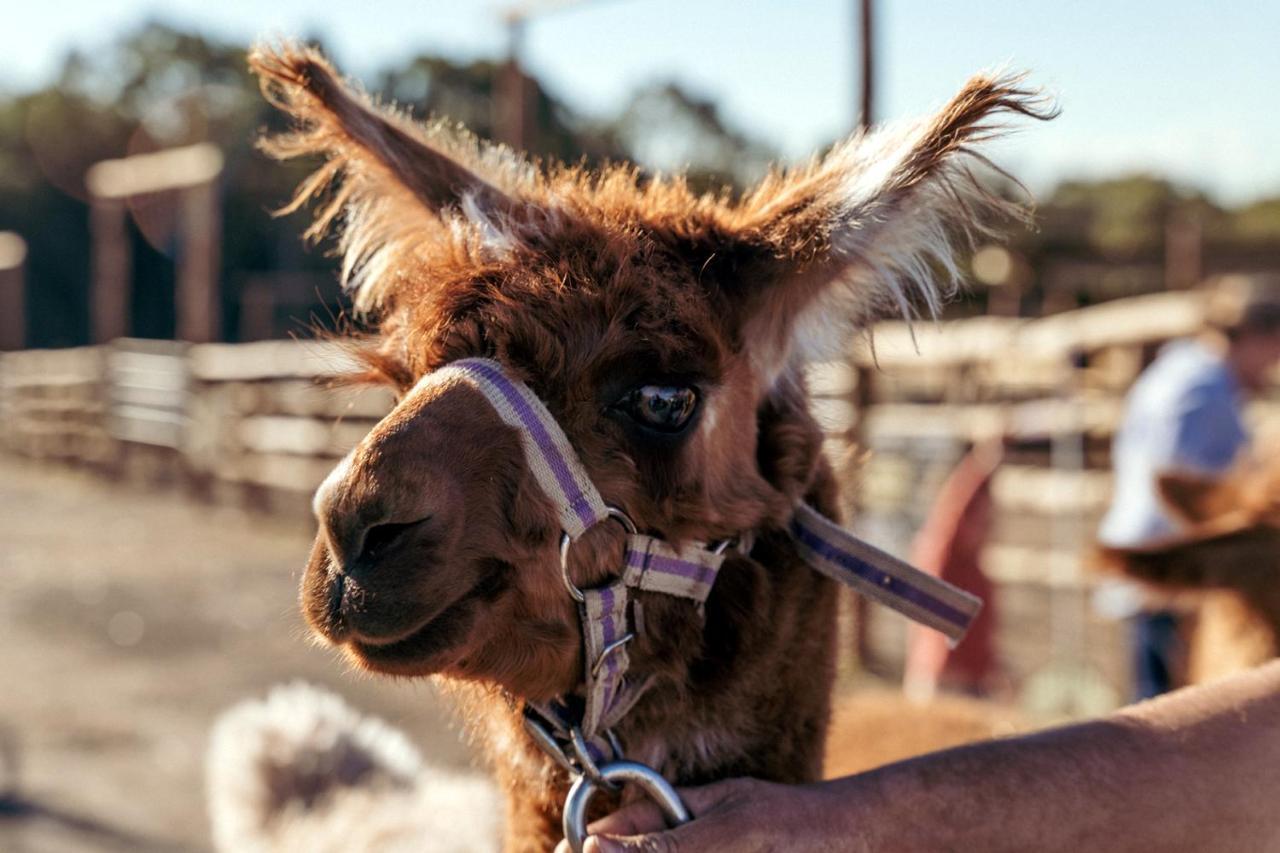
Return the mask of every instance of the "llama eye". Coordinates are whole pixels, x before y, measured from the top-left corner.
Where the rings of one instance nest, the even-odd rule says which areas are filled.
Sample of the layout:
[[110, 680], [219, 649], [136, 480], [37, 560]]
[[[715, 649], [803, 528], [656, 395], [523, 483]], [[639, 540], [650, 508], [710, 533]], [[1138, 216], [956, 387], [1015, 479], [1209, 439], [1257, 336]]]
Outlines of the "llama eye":
[[674, 433], [681, 431], [690, 421], [697, 408], [698, 396], [696, 390], [687, 386], [670, 386], [646, 385], [635, 388], [628, 393], [614, 406], [640, 425], [659, 432]]

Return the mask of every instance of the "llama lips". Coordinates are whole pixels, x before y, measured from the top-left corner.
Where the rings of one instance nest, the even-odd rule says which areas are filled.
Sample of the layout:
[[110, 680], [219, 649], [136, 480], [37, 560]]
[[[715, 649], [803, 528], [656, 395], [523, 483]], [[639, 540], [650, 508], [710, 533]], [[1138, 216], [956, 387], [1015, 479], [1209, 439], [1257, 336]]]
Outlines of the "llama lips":
[[477, 608], [488, 587], [488, 581], [482, 579], [456, 599], [433, 611], [426, 611], [419, 621], [402, 630], [370, 630], [371, 626], [360, 626], [360, 585], [348, 578], [343, 585], [344, 623], [348, 628], [341, 643], [356, 661], [368, 669], [395, 675], [430, 675], [453, 665], [465, 650], [467, 636], [474, 624]]
[[470, 599], [462, 599], [431, 618], [404, 637], [387, 642], [350, 637], [344, 645], [360, 665], [371, 670], [398, 675], [426, 675], [441, 671], [451, 665], [461, 655], [465, 640], [474, 621], [475, 609]]

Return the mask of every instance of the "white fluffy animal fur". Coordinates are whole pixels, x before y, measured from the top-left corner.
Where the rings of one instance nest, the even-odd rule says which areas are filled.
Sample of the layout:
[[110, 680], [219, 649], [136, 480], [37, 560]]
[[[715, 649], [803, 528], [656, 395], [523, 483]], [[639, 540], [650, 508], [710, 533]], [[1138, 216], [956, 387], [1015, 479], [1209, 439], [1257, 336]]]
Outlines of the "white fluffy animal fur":
[[489, 778], [476, 772], [450, 770], [426, 764], [406, 738], [381, 720], [359, 714], [336, 695], [302, 682], [275, 688], [265, 699], [244, 701], [224, 713], [214, 726], [207, 761], [208, 801], [216, 849], [230, 853], [260, 853], [264, 851], [304, 851], [308, 853], [430, 851], [461, 853], [495, 850], [498, 843], [502, 805]]

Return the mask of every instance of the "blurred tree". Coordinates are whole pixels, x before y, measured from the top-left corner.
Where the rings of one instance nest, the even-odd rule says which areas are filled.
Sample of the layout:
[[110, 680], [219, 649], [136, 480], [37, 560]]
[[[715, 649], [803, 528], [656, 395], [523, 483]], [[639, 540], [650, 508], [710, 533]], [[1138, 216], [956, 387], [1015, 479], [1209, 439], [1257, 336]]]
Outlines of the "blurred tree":
[[[303, 168], [282, 169], [269, 165], [251, 150], [255, 128], [275, 120], [246, 71], [243, 49], [186, 34], [161, 24], [149, 24], [93, 56], [72, 52], [66, 59], [55, 83], [39, 91], [0, 101], [0, 227], [22, 232], [29, 241], [29, 342], [37, 346], [65, 346], [88, 341], [89, 238], [84, 174], [95, 161], [203, 140], [218, 142], [227, 158], [222, 191], [225, 208], [223, 286], [226, 333], [235, 331], [238, 284], [246, 270], [327, 266], [325, 259], [308, 256], [297, 247], [296, 226], [273, 220], [268, 209], [287, 197]], [[172, 279], [172, 241], [133, 229], [136, 290], [134, 327], [140, 334], [169, 334], [172, 329], [172, 297], [157, 304], [152, 283], [162, 287]]]
[[[461, 125], [481, 138], [496, 139], [494, 96], [504, 64], [487, 60], [456, 64], [443, 58], [423, 55], [412, 59], [404, 66], [383, 71], [375, 89], [384, 100], [406, 108], [417, 118], [443, 118]], [[590, 163], [626, 157], [629, 152], [620, 146], [608, 126], [593, 123], [578, 115], [551, 94], [537, 80], [529, 79], [532, 134], [526, 152], [537, 157], [571, 163], [584, 159]]]
[[1229, 235], [1242, 241], [1280, 243], [1280, 198], [1269, 198], [1254, 202], [1238, 210], [1231, 212], [1227, 218]]
[[760, 179], [778, 155], [769, 147], [729, 127], [714, 102], [695, 96], [672, 81], [637, 90], [614, 124], [612, 131], [632, 159], [652, 169], [669, 173], [686, 171], [694, 188], [713, 191], [727, 185], [741, 189]]
[[[260, 131], [280, 128], [281, 116], [265, 104], [246, 68], [244, 47], [152, 22], [94, 53], [70, 52], [53, 84], [27, 94], [0, 91], [0, 229], [20, 232], [28, 241], [29, 341], [38, 346], [71, 346], [88, 341], [89, 233], [83, 174], [96, 161], [204, 140], [215, 142], [224, 152], [222, 277], [224, 337], [235, 340], [241, 327], [240, 308], [248, 287], [272, 289], [292, 314], [324, 318], [341, 306], [331, 258], [300, 243], [302, 213], [288, 221], [274, 218], [270, 211], [287, 199], [311, 163], [270, 163], [252, 145]], [[757, 180], [774, 156], [769, 147], [726, 123], [716, 105], [669, 82], [643, 88], [612, 118], [580, 116], [535, 80], [529, 80], [530, 154], [571, 163], [631, 159], [650, 172], [688, 171], [695, 189], [741, 188]], [[1141, 174], [1117, 180], [1063, 183], [1041, 206], [1041, 229], [1019, 237], [1016, 246], [1034, 269], [1062, 256], [1117, 258], [1160, 253], [1166, 223], [1173, 212], [1196, 217], [1208, 241], [1234, 245], [1274, 245], [1280, 242], [1280, 199], [1261, 200], [1238, 211], [1224, 211], [1160, 178]], [[483, 60], [463, 64], [424, 54], [373, 76], [375, 94], [419, 117], [459, 122], [483, 138], [495, 134], [493, 96], [503, 65]], [[172, 279], [173, 238], [157, 208], [164, 199], [138, 199], [132, 234], [135, 258], [135, 330], [152, 336], [172, 333], [172, 303], [160, 296]]]
[[1118, 179], [1091, 182], [1069, 181], [1060, 185], [1042, 207], [1047, 230], [1052, 222], [1061, 236], [1079, 240], [1104, 253], [1129, 253], [1158, 246], [1162, 243], [1165, 223], [1172, 209], [1183, 202], [1184, 196], [1167, 180], [1148, 175], [1134, 175]]
[[[277, 164], [264, 159], [252, 146], [261, 130], [279, 128], [282, 118], [263, 101], [246, 67], [244, 48], [159, 23], [148, 23], [95, 53], [71, 52], [52, 84], [32, 93], [0, 95], [0, 229], [16, 230], [29, 240], [29, 341], [36, 346], [70, 346], [88, 341], [89, 237], [84, 174], [95, 161], [210, 140], [225, 152], [221, 191], [224, 214], [222, 270], [224, 337], [237, 339], [244, 288], [275, 280], [291, 299], [312, 303], [296, 312], [326, 318], [339, 302], [331, 258], [300, 244], [300, 222], [275, 220], [270, 211], [286, 200], [310, 165], [305, 163]], [[711, 104], [691, 98], [672, 85], [637, 97], [620, 123], [583, 118], [531, 79], [532, 155], [569, 162], [638, 159], [680, 151], [706, 183], [745, 178], [744, 162], [757, 169], [766, 156], [744, 137], [726, 130]], [[493, 93], [502, 65], [484, 60], [462, 64], [422, 55], [376, 76], [375, 94], [421, 117], [436, 117], [462, 124], [483, 138], [494, 135]], [[161, 199], [136, 199], [132, 228], [135, 288], [133, 327], [138, 334], [163, 335], [172, 333], [172, 301], [159, 294], [172, 281], [173, 240]], [[668, 131], [642, 127], [641, 111], [652, 121], [670, 118]], [[653, 141], [661, 135], [670, 138], [665, 151]]]

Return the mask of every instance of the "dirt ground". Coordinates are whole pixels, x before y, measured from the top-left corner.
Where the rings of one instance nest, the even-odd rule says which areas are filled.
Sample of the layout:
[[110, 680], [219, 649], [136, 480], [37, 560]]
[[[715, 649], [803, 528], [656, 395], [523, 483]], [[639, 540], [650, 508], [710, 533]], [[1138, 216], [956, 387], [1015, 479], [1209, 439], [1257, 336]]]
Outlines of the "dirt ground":
[[442, 764], [462, 764], [471, 760], [445, 705], [428, 684], [376, 680], [351, 673], [332, 653], [309, 643], [295, 604], [297, 576], [310, 547], [306, 529], [236, 510], [195, 503], [171, 493], [111, 485], [73, 471], [38, 467], [0, 455], [0, 721], [0, 851], [205, 850], [210, 847], [203, 788], [203, 761], [210, 725], [221, 710], [285, 680], [303, 679], [331, 687], [361, 709], [377, 713], [408, 732], [424, 753]]

